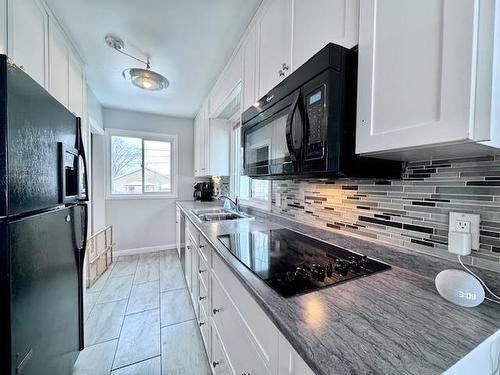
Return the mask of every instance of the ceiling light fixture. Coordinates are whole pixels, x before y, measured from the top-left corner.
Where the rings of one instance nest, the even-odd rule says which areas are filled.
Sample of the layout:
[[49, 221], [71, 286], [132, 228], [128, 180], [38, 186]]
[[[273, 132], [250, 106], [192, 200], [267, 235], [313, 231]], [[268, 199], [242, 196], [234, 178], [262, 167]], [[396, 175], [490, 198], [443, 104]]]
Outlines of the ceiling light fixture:
[[148, 55], [143, 59], [137, 57], [125, 51], [124, 43], [122, 39], [113, 35], [109, 34], [105, 36], [105, 40], [108, 46], [121, 53], [146, 65], [146, 69], [138, 68], [133, 68], [125, 69], [122, 74], [125, 79], [131, 82], [135, 86], [145, 90], [154, 91], [165, 89], [169, 86], [169, 82], [165, 77], [158, 73], [151, 70], [150, 67], [150, 60]]

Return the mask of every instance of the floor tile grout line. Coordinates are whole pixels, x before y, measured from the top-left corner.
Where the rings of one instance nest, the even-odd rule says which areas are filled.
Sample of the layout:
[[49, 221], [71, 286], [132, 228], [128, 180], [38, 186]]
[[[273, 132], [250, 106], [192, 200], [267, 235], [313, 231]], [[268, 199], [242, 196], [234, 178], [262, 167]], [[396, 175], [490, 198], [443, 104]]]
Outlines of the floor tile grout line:
[[181, 324], [192, 321], [196, 320], [196, 317], [189, 319], [173, 323], [168, 324], [163, 326], [162, 327], [160, 323], [160, 328], [165, 328]]
[[160, 362], [161, 360], [161, 355], [156, 355], [142, 360], [131, 363], [123, 366], [112, 369], [111, 374], [114, 370], [115, 371], [126, 368], [127, 367], [135, 365], [155, 358], [160, 357]]
[[[110, 375], [113, 370], [114, 365], [116, 358], [116, 356], [121, 337], [121, 335], [123, 328], [124, 322], [126, 315], [125, 315], [128, 308], [131, 293], [133, 284], [132, 284], [130, 289], [127, 301], [127, 305], [125, 309], [125, 313], [123, 316], [121, 325], [117, 343], [113, 357], [113, 359], [110, 371]], [[132, 279], [132, 283], [133, 283], [133, 279], [135, 276], [135, 271]], [[136, 271], [137, 269], [137, 263], [136, 265]]]

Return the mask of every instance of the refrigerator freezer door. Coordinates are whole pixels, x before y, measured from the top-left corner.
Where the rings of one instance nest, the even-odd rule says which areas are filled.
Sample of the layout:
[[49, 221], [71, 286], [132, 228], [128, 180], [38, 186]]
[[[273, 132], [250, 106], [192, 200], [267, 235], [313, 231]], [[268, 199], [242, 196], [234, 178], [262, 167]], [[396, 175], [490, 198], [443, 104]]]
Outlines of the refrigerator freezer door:
[[0, 138], [4, 136], [4, 142], [0, 141], [0, 212], [0, 216], [12, 216], [50, 208], [62, 203], [59, 196], [61, 187], [60, 160], [58, 149], [58, 142], [77, 149], [77, 126], [76, 117], [24, 72], [6, 61], [5, 56], [0, 55]]
[[79, 279], [81, 275], [80, 250], [83, 244], [82, 223], [84, 207], [73, 206], [29, 217], [8, 224], [11, 266], [11, 296], [12, 374], [62, 375], [70, 374], [74, 363], [78, 355], [82, 330], [81, 292]]

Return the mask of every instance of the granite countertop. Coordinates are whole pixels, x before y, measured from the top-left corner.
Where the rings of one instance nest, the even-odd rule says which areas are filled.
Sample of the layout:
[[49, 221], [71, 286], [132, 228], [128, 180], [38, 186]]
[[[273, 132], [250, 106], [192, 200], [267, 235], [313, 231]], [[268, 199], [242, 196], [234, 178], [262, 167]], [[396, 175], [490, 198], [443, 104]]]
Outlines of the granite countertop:
[[[447, 268], [459, 268], [458, 263], [421, 254], [416, 254], [404, 249], [385, 245], [307, 226], [268, 214], [257, 213], [255, 220], [249, 220], [202, 223], [189, 210], [221, 206], [219, 202], [179, 201], [178, 205], [189, 219], [231, 268], [249, 292], [313, 371], [318, 374], [439, 374], [451, 366], [500, 328], [500, 306], [488, 301], [473, 309], [455, 306], [441, 298], [434, 287], [434, 277], [440, 271]], [[282, 297], [251, 272], [231, 254], [216, 237], [221, 234], [277, 229], [285, 227], [292, 229], [391, 264], [393, 269], [305, 294], [287, 298]], [[500, 275], [490, 271], [480, 271], [481, 276], [495, 284], [490, 284], [494, 290], [500, 283]]]

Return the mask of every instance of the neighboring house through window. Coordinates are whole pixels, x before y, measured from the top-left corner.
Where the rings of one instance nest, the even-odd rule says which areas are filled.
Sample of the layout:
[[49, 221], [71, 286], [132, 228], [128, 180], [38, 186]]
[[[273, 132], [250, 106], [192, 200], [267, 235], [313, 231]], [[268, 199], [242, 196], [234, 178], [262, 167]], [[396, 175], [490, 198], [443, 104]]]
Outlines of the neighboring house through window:
[[109, 180], [108, 193], [110, 197], [121, 197], [140, 196], [144, 197], [161, 196], [175, 196], [177, 178], [176, 174], [177, 146], [177, 136], [149, 133], [145, 133], [110, 129], [108, 133], [109, 139], [109, 171], [108, 176]]

